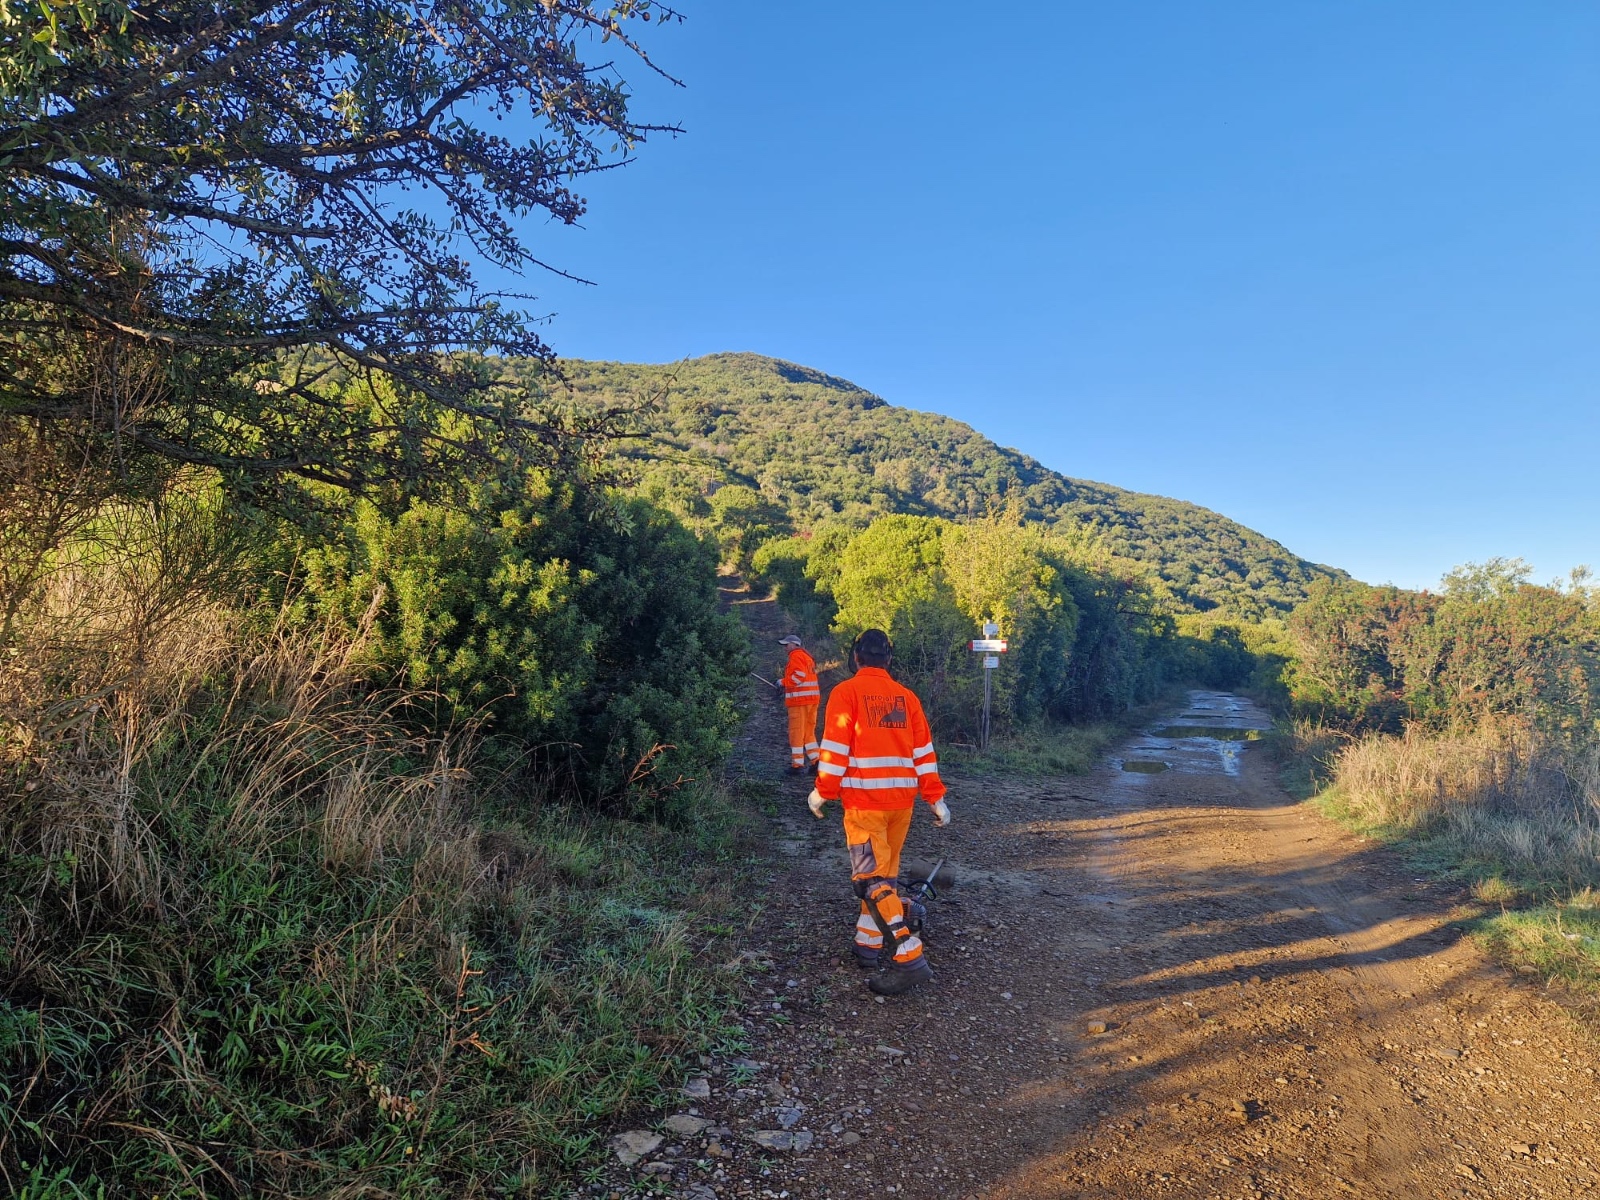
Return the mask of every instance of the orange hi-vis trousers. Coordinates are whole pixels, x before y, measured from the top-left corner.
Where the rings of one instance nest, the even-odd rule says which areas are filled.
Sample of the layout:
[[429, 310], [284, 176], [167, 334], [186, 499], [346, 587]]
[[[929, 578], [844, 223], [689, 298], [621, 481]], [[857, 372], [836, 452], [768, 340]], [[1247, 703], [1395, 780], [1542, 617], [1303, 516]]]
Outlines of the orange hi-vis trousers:
[[922, 940], [906, 927], [904, 910], [896, 886], [900, 865], [900, 856], [913, 814], [913, 806], [894, 809], [867, 809], [845, 805], [844, 825], [851, 862], [853, 886], [861, 904], [855, 932], [856, 955], [865, 963], [878, 958], [886, 943], [891, 949], [893, 967], [904, 969], [918, 967], [923, 956]]
[[816, 730], [819, 704], [812, 703], [805, 705], [791, 704], [787, 706], [789, 739], [792, 768], [802, 768], [809, 762], [816, 762], [820, 756]]

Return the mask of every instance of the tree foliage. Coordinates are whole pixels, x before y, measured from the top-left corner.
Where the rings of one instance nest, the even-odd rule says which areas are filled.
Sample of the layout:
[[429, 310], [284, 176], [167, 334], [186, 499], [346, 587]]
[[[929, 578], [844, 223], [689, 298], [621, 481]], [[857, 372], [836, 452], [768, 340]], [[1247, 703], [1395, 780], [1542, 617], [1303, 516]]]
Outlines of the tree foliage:
[[[585, 211], [573, 179], [620, 163], [653, 128], [633, 119], [618, 71], [586, 60], [602, 40], [647, 63], [632, 30], [676, 15], [655, 0], [478, 0], [415, 4], [352, 0], [325, 3], [183, 2], [152, 7], [113, 0], [0, 9], [0, 414], [79, 423], [101, 439], [184, 461], [269, 475], [291, 473], [349, 486], [468, 450], [488, 432], [548, 448], [606, 426], [523, 410], [518, 396], [488, 392], [479, 362], [457, 350], [551, 357], [512, 299], [479, 284], [472, 260], [517, 272], [539, 264], [519, 235], [516, 221], [536, 212], [570, 225]], [[362, 396], [325, 386], [330, 376], [371, 371], [395, 377], [405, 386]]]
[[992, 682], [994, 718], [1000, 726], [1043, 719], [1076, 720], [1114, 715], [1151, 696], [1165, 678], [1175, 644], [1166, 593], [1141, 565], [1118, 559], [1089, 538], [1002, 520], [959, 523], [933, 518], [891, 514], [854, 533], [834, 525], [816, 536], [770, 543], [757, 555], [756, 566], [775, 578], [788, 604], [813, 604], [844, 645], [869, 626], [885, 629], [896, 642], [895, 670], [919, 691], [941, 736], [973, 733], [983, 685], [980, 663], [968, 646], [986, 620], [997, 623], [1010, 646]]
[[1300, 708], [1352, 727], [1396, 731], [1409, 720], [1434, 727], [1474, 726], [1488, 717], [1513, 716], [1552, 731], [1591, 729], [1600, 711], [1600, 606], [1580, 575], [1567, 587], [1533, 585], [1525, 563], [1497, 559], [1481, 565], [1470, 564], [1447, 575], [1438, 594], [1348, 582], [1320, 582], [1289, 621], [1296, 651], [1289, 678], [1292, 696]]

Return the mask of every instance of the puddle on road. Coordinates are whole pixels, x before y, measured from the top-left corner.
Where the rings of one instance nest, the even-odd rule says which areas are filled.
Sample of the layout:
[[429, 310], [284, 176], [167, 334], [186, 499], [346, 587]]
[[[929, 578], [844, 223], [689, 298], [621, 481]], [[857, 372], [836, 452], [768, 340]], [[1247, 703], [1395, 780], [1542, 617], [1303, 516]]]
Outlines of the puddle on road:
[[1151, 731], [1154, 737], [1175, 739], [1200, 738], [1235, 741], [1258, 741], [1263, 735], [1263, 730], [1201, 725], [1170, 725]]
[[1260, 740], [1270, 723], [1270, 716], [1249, 700], [1226, 693], [1197, 690], [1189, 693], [1187, 704], [1178, 712], [1135, 738], [1125, 747], [1125, 756], [1112, 762], [1120, 771], [1138, 774], [1153, 774], [1171, 771], [1177, 774], [1240, 774], [1241, 757], [1249, 743]]

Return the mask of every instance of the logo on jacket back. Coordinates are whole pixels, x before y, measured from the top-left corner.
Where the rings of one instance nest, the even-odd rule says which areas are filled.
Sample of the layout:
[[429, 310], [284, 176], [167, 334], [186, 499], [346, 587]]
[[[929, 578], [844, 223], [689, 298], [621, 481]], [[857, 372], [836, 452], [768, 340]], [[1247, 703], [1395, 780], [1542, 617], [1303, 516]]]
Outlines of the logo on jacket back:
[[892, 729], [905, 729], [907, 725], [907, 711], [904, 696], [886, 697], [869, 695], [864, 698], [870, 722], [874, 727]]

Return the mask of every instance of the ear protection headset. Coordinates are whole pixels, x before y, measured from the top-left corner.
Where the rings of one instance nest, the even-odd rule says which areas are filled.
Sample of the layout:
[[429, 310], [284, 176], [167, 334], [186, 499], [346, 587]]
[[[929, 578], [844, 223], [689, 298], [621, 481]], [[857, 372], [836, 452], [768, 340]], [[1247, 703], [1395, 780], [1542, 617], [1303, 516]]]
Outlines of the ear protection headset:
[[[892, 641], [887, 634], [879, 630], [866, 630], [857, 636], [852, 645], [852, 658], [858, 663], [862, 663], [861, 653], [863, 641], [869, 634], [877, 634], [882, 640], [883, 646], [887, 651], [887, 661], [883, 664], [886, 669], [893, 662], [894, 649]], [[874, 650], [880, 649], [875, 646]]]

